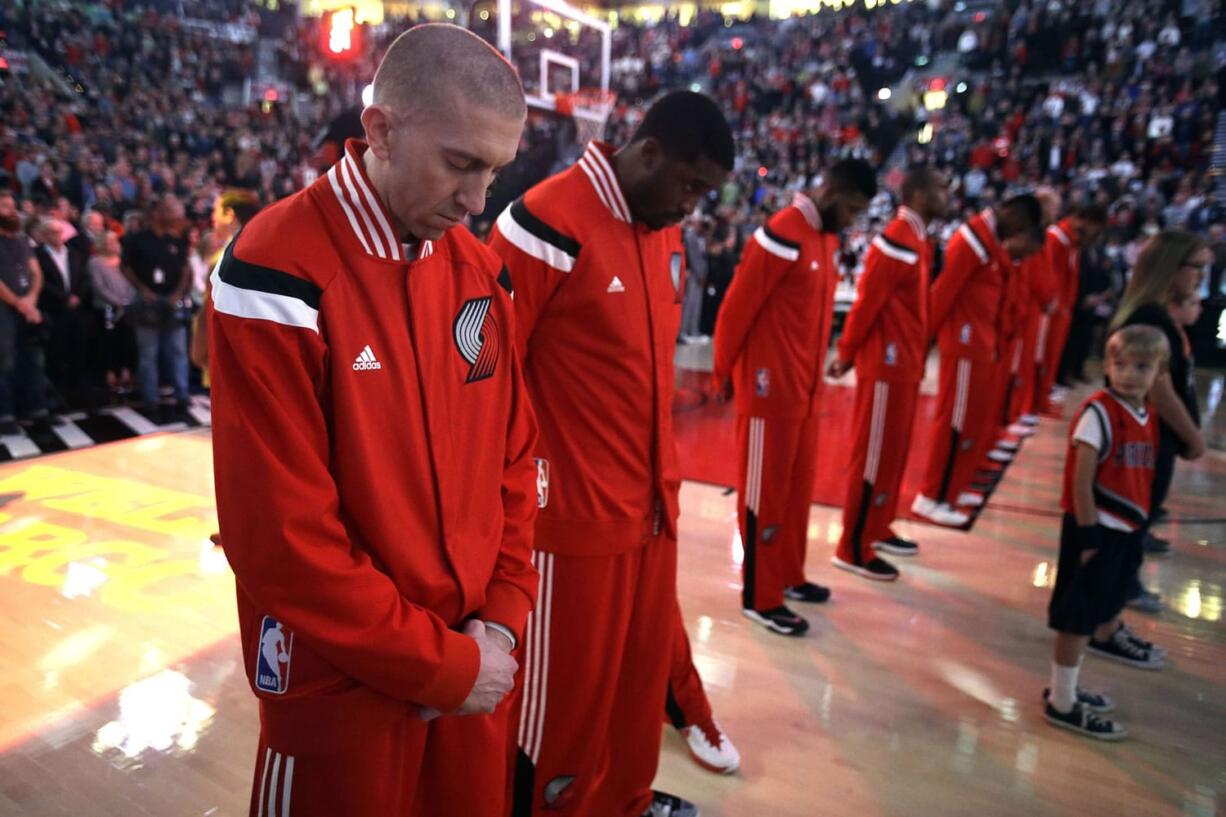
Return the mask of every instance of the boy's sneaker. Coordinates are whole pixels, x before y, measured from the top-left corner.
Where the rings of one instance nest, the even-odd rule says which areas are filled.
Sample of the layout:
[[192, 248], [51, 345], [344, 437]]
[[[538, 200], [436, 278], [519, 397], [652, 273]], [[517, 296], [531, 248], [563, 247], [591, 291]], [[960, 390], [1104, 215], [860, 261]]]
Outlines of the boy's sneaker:
[[1128, 627], [1124, 622], [1120, 622], [1118, 631], [1122, 633], [1123, 637], [1142, 649], [1147, 650], [1152, 654], [1165, 659], [1167, 652], [1165, 648], [1155, 644], [1141, 637]]
[[712, 716], [708, 721], [690, 726], [683, 730], [691, 756], [698, 765], [717, 774], [731, 774], [739, 769], [740, 761], [739, 752], [723, 732], [716, 720]]
[[786, 587], [784, 591], [785, 599], [808, 603], [823, 603], [829, 600], [831, 593], [829, 588], [810, 582], [806, 582], [800, 585]]
[[1111, 637], [1102, 641], [1091, 638], [1087, 648], [1089, 652], [1103, 658], [1110, 659], [1139, 669], [1158, 670], [1163, 667], [1164, 661], [1162, 657], [1130, 640], [1122, 629], [1118, 629]]
[[940, 503], [921, 494], [917, 494], [911, 508], [912, 513], [937, 524], [949, 527], [963, 527], [969, 522], [969, 516], [965, 513], [954, 509], [947, 503]]
[[802, 636], [810, 627], [806, 620], [793, 612], [785, 606], [781, 606], [765, 611], [759, 611], [743, 607], [742, 612], [745, 617], [760, 624], [770, 631], [787, 636]]
[[1168, 540], [1158, 537], [1147, 531], [1142, 538], [1142, 546], [1145, 554], [1152, 556], [1160, 555], [1163, 556], [1169, 556], [1172, 551], [1171, 544]]
[[1117, 741], [1127, 736], [1126, 729], [1114, 721], [1100, 717], [1078, 701], [1068, 713], [1061, 713], [1049, 703], [1045, 703], [1044, 712], [1045, 719], [1054, 725], [1080, 734], [1087, 737], [1107, 741]]
[[985, 504], [985, 498], [983, 493], [972, 491], [964, 491], [959, 494], [956, 503], [957, 506], [974, 508], [981, 507]]
[[699, 810], [694, 804], [673, 795], [653, 790], [653, 800], [651, 805], [641, 817], [699, 817]]
[[892, 536], [885, 540], [873, 542], [873, 549], [895, 555], [908, 557], [917, 555], [919, 548], [918, 543], [896, 536]]
[[879, 557], [875, 557], [862, 566], [843, 560], [836, 554], [832, 559], [832, 563], [837, 567], [870, 580], [887, 582], [897, 580], [899, 572], [894, 566]]
[[[1116, 707], [1115, 701], [1107, 696], [1089, 691], [1077, 686], [1076, 693], [1077, 703], [1085, 707], [1095, 714], [1108, 714], [1114, 711]], [[1050, 689], [1046, 687], [1043, 691], [1043, 699], [1046, 704], [1050, 698]]]
[[1158, 614], [1163, 610], [1164, 606], [1160, 594], [1143, 588], [1138, 595], [1128, 600], [1126, 604], [1130, 608], [1146, 614]]

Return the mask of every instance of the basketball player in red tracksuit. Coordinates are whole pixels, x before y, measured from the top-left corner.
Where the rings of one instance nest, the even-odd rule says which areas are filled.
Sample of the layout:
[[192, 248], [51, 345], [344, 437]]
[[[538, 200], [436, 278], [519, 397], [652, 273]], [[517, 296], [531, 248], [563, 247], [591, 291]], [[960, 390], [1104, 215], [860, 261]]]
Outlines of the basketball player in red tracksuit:
[[995, 437], [997, 419], [991, 409], [999, 405], [997, 395], [1000, 329], [1010, 274], [1015, 261], [1039, 250], [1042, 241], [1040, 204], [1033, 195], [1025, 194], [1013, 197], [997, 207], [986, 209], [961, 226], [947, 245], [943, 268], [930, 289], [930, 327], [937, 337], [940, 360], [937, 412], [932, 426], [927, 467], [921, 489], [912, 506], [912, 513], [941, 525], [960, 526], [969, 522], [969, 516], [953, 507], [960, 494], [969, 487], [975, 468]]
[[526, 380], [542, 427], [536, 454], [543, 499], [536, 527], [536, 565], [542, 574], [539, 604], [530, 620], [521, 661], [523, 681], [515, 702], [513, 814], [597, 817], [686, 816], [697, 811], [683, 799], [650, 790], [658, 762], [676, 619], [676, 544], [680, 476], [672, 430], [673, 360], [683, 292], [684, 261], [679, 222], [705, 194], [722, 184], [734, 162], [732, 133], [715, 103], [700, 94], [681, 92], [665, 95], [651, 107], [630, 143], [618, 151], [593, 141], [575, 166], [535, 186], [498, 217], [490, 246], [505, 260], [516, 289], [515, 301]]
[[[1048, 227], [1046, 235], [1045, 250], [1053, 282], [1057, 288], [1058, 305], [1050, 320], [1043, 350], [1042, 379], [1037, 385], [1037, 399], [1047, 402], [1059, 372], [1060, 362], [1077, 307], [1079, 292], [1080, 253], [1083, 248], [1095, 242], [1106, 225], [1106, 214], [1101, 206], [1087, 206], [1075, 210], [1063, 220]], [[1053, 408], [1048, 404], [1044, 407], [1050, 412]]]
[[[1042, 361], [1038, 348], [1041, 334], [1047, 332], [1045, 316], [1055, 308], [1055, 284], [1052, 280], [1046, 252], [1036, 252], [1022, 260], [1019, 273], [1025, 284], [1018, 316], [1021, 334], [1021, 346], [1008, 408], [1006, 433], [1020, 439], [1034, 435], [1039, 419], [1035, 402]], [[1044, 226], [1054, 223], [1060, 211], [1061, 197], [1056, 191], [1048, 187], [1039, 187], [1034, 193], [1040, 203]]]
[[828, 589], [806, 581], [804, 569], [808, 521], [816, 467], [820, 396], [832, 324], [834, 292], [840, 275], [835, 259], [840, 233], [865, 209], [876, 192], [876, 172], [865, 161], [844, 160], [831, 167], [812, 197], [797, 193], [792, 204], [773, 215], [748, 241], [717, 318], [714, 342], [714, 385], [722, 393], [731, 385], [736, 403], [740, 460], [738, 487], [738, 516], [744, 549], [742, 614], [781, 635], [799, 636], [808, 630], [808, 622], [784, 605], [784, 598], [820, 603], [829, 597]]
[[901, 189], [903, 205], [882, 233], [874, 239], [868, 251], [856, 301], [848, 315], [828, 373], [836, 379], [855, 366], [857, 375], [854, 434], [843, 515], [843, 530], [833, 564], [869, 579], [886, 581], [898, 578], [897, 568], [875, 554], [879, 550], [900, 555], [916, 555], [918, 544], [898, 536], [890, 527], [896, 517], [899, 490], [908, 453], [920, 385], [923, 378], [928, 347], [927, 312], [928, 290], [931, 278], [931, 249], [927, 235], [927, 223], [944, 216], [948, 207], [948, 180], [940, 173], [927, 167], [910, 170]]
[[[375, 78], [375, 102], [363, 115], [371, 144], [350, 140], [340, 161], [311, 186], [261, 212], [232, 242], [212, 275], [210, 333], [217, 505], [225, 551], [236, 577], [239, 625], [246, 670], [260, 705], [260, 736], [250, 809], [251, 817], [403, 817], [504, 817], [506, 706], [493, 713], [513, 682], [517, 665], [509, 655], [534, 603], [539, 578], [531, 563], [536, 430], [515, 348], [514, 309], [501, 261], [457, 222], [481, 209], [497, 169], [513, 159], [527, 110], [513, 69], [483, 41], [455, 26], [424, 26], [407, 31], [391, 46]], [[447, 151], [462, 152], [473, 165], [467, 173], [442, 166]], [[440, 79], [404, 92], [403, 76], [420, 76], [428, 65]], [[466, 103], [436, 110], [432, 103], [463, 92]]]

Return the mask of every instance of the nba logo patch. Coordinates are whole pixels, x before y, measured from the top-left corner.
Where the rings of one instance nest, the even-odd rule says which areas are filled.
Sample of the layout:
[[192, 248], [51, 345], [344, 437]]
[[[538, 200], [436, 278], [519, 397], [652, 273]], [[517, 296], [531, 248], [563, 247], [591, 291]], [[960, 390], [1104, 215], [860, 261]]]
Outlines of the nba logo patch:
[[680, 287], [681, 281], [682, 257], [681, 253], [675, 251], [670, 258], [670, 277], [675, 290], [676, 302], [680, 303], [682, 299], [682, 295]]
[[971, 339], [972, 328], [970, 323], [966, 323], [961, 327], [960, 334], [960, 342], [963, 344], [969, 344]]
[[755, 380], [755, 392], [758, 397], [768, 397], [770, 389], [770, 376], [769, 369], [764, 367], [757, 370]]
[[255, 688], [260, 691], [275, 694], [283, 694], [287, 690], [290, 670], [293, 634], [285, 630], [280, 622], [270, 616], [266, 616], [262, 619], [256, 666]]
[[895, 343], [889, 343], [886, 348], [885, 353], [885, 364], [891, 366], [896, 365], [897, 359], [897, 351]]
[[540, 458], [534, 458], [537, 469], [537, 478], [536, 482], [537, 494], [538, 508], [542, 509], [546, 507], [548, 502], [549, 484], [550, 475], [549, 470], [549, 464], [547, 460]]

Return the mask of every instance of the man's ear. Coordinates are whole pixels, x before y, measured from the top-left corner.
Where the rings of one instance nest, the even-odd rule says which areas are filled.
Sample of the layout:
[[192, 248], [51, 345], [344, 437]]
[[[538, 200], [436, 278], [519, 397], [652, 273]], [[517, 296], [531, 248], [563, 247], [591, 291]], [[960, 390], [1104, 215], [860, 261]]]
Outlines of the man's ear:
[[366, 107], [363, 111], [360, 118], [364, 128], [368, 145], [377, 158], [384, 161], [388, 161], [390, 156], [390, 132], [392, 124], [392, 116], [390, 111], [384, 106], [376, 104]]
[[660, 142], [654, 137], [648, 137], [639, 142], [639, 151], [642, 158], [642, 165], [645, 171], [649, 172], [654, 172], [666, 160], [664, 149]]

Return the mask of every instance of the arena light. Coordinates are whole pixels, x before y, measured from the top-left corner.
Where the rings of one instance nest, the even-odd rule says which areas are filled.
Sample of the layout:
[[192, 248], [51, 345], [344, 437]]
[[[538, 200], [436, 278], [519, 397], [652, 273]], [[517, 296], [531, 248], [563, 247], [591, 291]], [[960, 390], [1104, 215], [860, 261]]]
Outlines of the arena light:
[[350, 59], [358, 55], [361, 49], [361, 31], [357, 23], [356, 9], [352, 7], [346, 7], [327, 12], [323, 19], [323, 50], [331, 59]]
[[488, 21], [490, 16], [489, 10], [482, 10], [479, 14], [479, 18], [483, 21]]
[[768, 168], [764, 166], [760, 166], [758, 170], [758, 175], [760, 178], [764, 178], [769, 174]]
[[739, 37], [734, 37], [731, 41], [731, 47], [735, 50], [740, 50], [744, 47], [744, 42], [743, 38]]
[[925, 123], [920, 130], [917, 136], [917, 142], [920, 144], [928, 144], [932, 141], [933, 135], [933, 128], [931, 123]]
[[968, 90], [968, 86], [966, 82], [960, 82], [955, 86], [955, 91], [960, 94], [964, 93]]
[[891, 89], [887, 87], [882, 87], [877, 93], [877, 99], [884, 102], [890, 99], [892, 95]]

